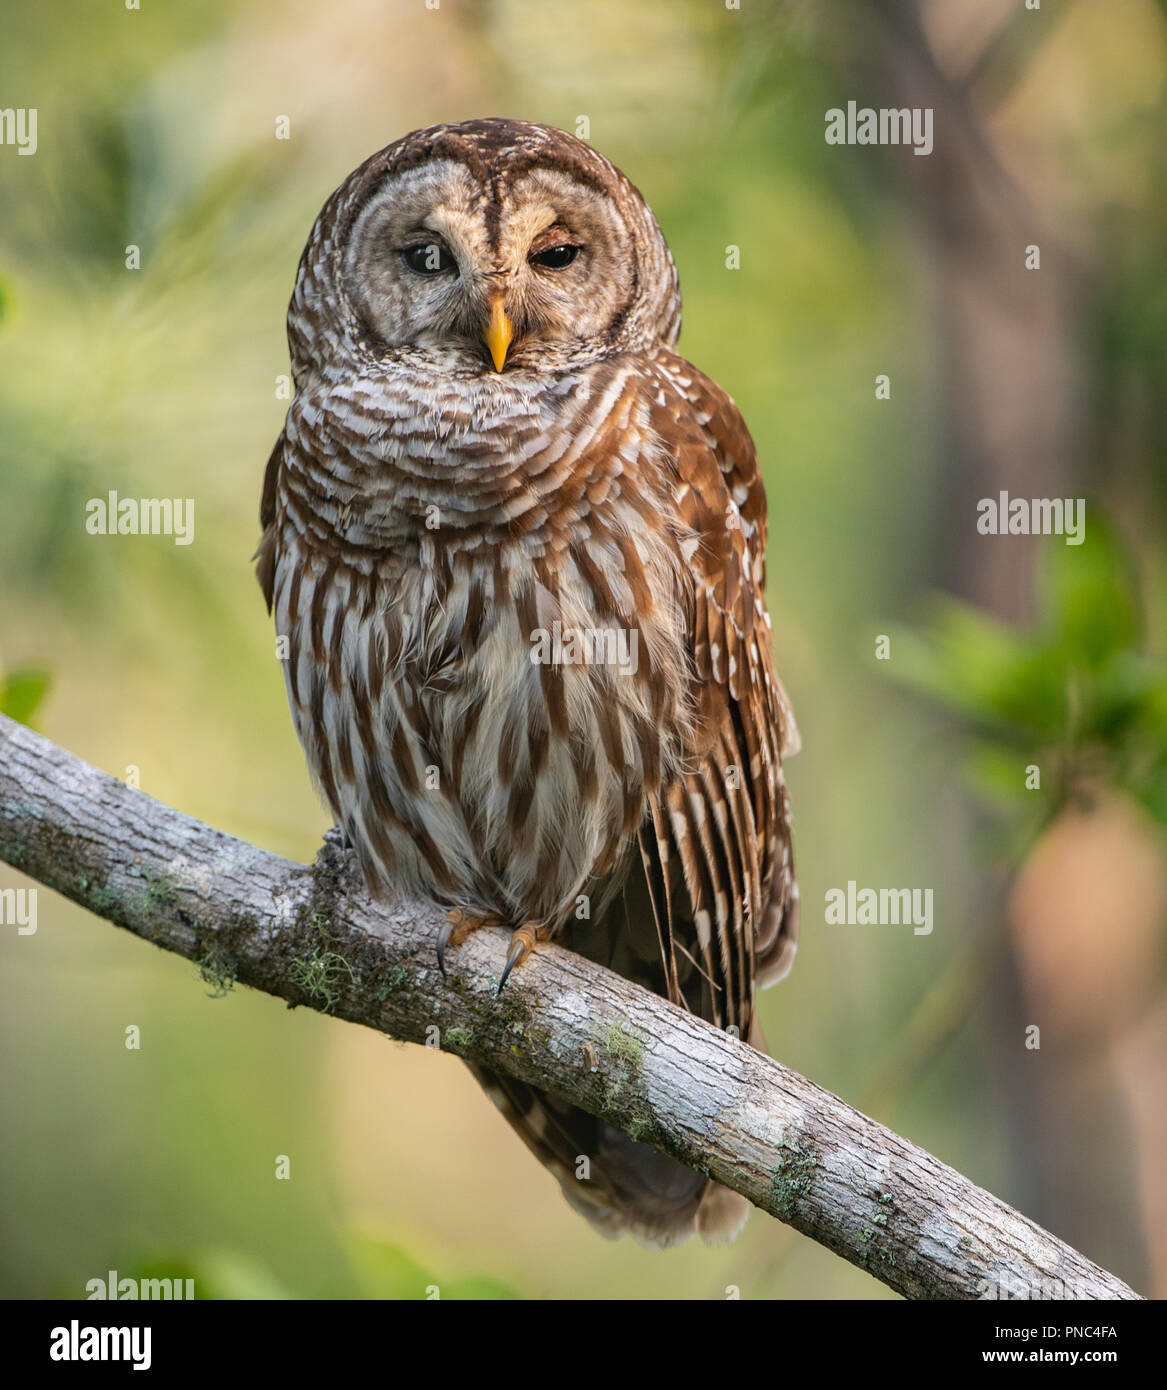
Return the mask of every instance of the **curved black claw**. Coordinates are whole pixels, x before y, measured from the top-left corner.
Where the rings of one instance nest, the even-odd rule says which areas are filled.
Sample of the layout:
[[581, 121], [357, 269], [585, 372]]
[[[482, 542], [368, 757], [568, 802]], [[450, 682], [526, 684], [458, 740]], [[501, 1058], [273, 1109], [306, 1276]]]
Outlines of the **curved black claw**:
[[512, 935], [507, 957], [496, 992], [496, 998], [501, 995], [502, 990], [512, 970], [526, 958], [532, 948], [532, 943], [528, 934], [519, 930]]
[[447, 973], [444, 962], [444, 954], [455, 928], [453, 923], [447, 919], [441, 927], [437, 943], [437, 961], [441, 972], [445, 978]]

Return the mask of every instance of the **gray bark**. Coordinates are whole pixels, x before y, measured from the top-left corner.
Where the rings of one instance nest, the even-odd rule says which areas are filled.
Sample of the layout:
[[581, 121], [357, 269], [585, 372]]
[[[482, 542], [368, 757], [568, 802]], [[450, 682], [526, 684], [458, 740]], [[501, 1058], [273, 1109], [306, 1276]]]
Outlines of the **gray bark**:
[[208, 979], [237, 982], [403, 1040], [432, 1044], [559, 1095], [710, 1176], [909, 1298], [1043, 1297], [1137, 1299], [1127, 1285], [929, 1154], [770, 1058], [616, 975], [554, 945], [542, 947], [511, 977], [500, 999], [494, 995], [508, 937], [502, 930], [481, 930], [448, 956], [448, 979], [436, 967], [435, 942], [444, 915], [433, 905], [407, 901], [390, 908], [372, 902], [357, 881], [347, 852], [329, 837], [313, 867], [296, 864], [196, 821], [95, 769], [28, 729], [0, 716], [0, 858], [97, 915], [200, 965]]

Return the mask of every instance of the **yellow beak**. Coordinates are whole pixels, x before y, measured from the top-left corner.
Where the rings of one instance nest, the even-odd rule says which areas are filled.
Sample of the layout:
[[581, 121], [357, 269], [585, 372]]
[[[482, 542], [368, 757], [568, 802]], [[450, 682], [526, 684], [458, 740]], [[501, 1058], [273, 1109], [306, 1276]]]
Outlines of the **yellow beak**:
[[507, 353], [514, 336], [513, 326], [503, 307], [503, 296], [499, 294], [493, 299], [490, 321], [483, 335], [490, 352], [496, 371], [501, 372], [505, 362]]

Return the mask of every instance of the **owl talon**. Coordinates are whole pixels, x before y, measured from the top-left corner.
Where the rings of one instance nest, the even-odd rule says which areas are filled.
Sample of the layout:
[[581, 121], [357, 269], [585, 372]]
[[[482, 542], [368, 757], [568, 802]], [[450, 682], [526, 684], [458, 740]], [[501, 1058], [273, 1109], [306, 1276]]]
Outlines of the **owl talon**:
[[451, 940], [455, 926], [448, 915], [440, 930], [438, 939], [436, 952], [439, 969], [443, 976], [446, 976], [444, 957], [445, 951]]
[[440, 930], [437, 945], [437, 959], [440, 970], [444, 977], [446, 973], [444, 960], [446, 948], [450, 946], [460, 946], [471, 932], [482, 927], [503, 925], [502, 919], [492, 913], [476, 914], [456, 907], [448, 912], [444, 923]]
[[534, 947], [538, 939], [538, 927], [532, 923], [527, 923], [515, 930], [512, 935], [507, 956], [496, 993], [497, 998], [500, 994], [512, 970], [524, 961]]

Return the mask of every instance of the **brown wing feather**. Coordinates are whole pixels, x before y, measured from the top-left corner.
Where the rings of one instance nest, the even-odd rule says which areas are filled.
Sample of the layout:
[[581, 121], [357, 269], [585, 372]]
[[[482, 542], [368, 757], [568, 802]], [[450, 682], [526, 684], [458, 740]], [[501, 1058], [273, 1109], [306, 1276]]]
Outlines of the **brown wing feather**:
[[797, 750], [798, 737], [788, 701], [773, 667], [769, 621], [764, 604], [766, 503], [753, 442], [733, 402], [716, 384], [671, 353], [659, 363], [666, 385], [654, 407], [653, 425], [675, 462], [678, 516], [694, 537], [686, 604], [693, 659], [698, 731], [691, 772], [655, 797], [640, 842], [648, 882], [668, 882], [667, 865], [676, 860], [683, 869], [684, 894], [651, 895], [668, 958], [690, 954], [704, 983], [701, 1001], [675, 999], [749, 1038], [755, 985], [770, 983], [790, 969], [797, 936], [797, 896], [793, 868], [789, 804], [781, 767], [782, 754]]
[[270, 615], [273, 599], [278, 531], [276, 524], [280, 471], [283, 464], [284, 436], [281, 432], [266, 465], [261, 499], [260, 520], [263, 530], [259, 544], [253, 558], [256, 562], [256, 573]]

